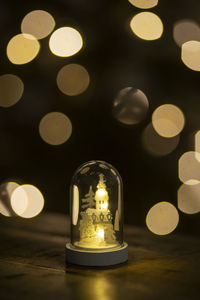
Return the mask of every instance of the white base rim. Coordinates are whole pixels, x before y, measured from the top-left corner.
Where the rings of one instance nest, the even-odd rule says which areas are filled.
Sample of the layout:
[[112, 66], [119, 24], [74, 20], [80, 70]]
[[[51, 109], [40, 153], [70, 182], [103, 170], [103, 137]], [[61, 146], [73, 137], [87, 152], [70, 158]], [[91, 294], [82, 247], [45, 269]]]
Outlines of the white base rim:
[[124, 242], [124, 244], [120, 247], [115, 248], [117, 249], [110, 249], [103, 251], [94, 251], [96, 250], [91, 251], [80, 249], [73, 247], [71, 243], [67, 243], [66, 246], [66, 260], [68, 263], [85, 266], [109, 266], [123, 263], [127, 261], [128, 259], [128, 244]]

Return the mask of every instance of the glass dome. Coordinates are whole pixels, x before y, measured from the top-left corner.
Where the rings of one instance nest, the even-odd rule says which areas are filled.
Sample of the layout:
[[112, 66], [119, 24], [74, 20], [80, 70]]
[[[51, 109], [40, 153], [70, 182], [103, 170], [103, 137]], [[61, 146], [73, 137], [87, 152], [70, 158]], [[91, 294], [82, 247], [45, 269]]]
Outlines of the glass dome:
[[123, 221], [122, 180], [117, 170], [111, 165], [102, 161], [90, 161], [79, 167], [75, 173], [72, 179], [70, 195], [71, 234], [71, 245], [77, 249], [84, 249], [88, 251], [98, 250], [100, 251], [108, 249], [116, 248], [123, 246]]

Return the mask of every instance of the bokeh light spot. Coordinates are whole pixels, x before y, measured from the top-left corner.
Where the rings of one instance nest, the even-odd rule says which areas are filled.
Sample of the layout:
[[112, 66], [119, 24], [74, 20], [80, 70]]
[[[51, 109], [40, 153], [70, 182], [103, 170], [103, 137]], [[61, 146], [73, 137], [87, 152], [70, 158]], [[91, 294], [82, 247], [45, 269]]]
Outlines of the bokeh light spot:
[[200, 162], [197, 160], [195, 151], [189, 151], [187, 152], [186, 152], [180, 157], [178, 166], [179, 176], [180, 181], [181, 181], [184, 183], [190, 184], [190, 185], [195, 183], [196, 179], [198, 181], [200, 181]]
[[43, 196], [39, 190], [39, 189], [32, 185], [26, 184], [27, 185], [22, 185], [15, 189], [15, 190], [12, 195], [11, 200], [11, 204], [14, 211], [21, 217], [26, 218], [30, 218], [34, 217], [39, 214], [42, 210], [44, 205], [44, 200]]
[[13, 211], [10, 203], [12, 194], [13, 194], [14, 190], [20, 185], [15, 182], [6, 182], [0, 185], [0, 213], [3, 215], [8, 217], [13, 215]]
[[140, 90], [132, 87], [128, 87], [119, 91], [119, 92], [113, 103], [113, 109], [112, 107], [113, 116], [119, 121], [124, 124], [131, 125], [136, 124], [142, 121], [145, 117], [147, 113], [149, 107], [149, 103], [147, 98], [145, 94]]
[[39, 132], [42, 139], [47, 143], [51, 145], [59, 145], [64, 143], [70, 138], [72, 131], [72, 125], [70, 120], [65, 114], [58, 112], [53, 112], [46, 114], [41, 120], [39, 126]]
[[198, 41], [189, 41], [182, 44], [181, 53], [181, 58], [184, 64], [190, 69], [196, 71], [200, 71], [200, 42]]
[[174, 24], [173, 31], [173, 37], [177, 45], [180, 46], [184, 43], [188, 41], [195, 40], [200, 41], [200, 27], [197, 23], [192, 20], [180, 20]]
[[178, 208], [183, 212], [189, 214], [194, 214], [199, 212], [200, 210], [200, 182], [196, 181], [196, 184], [191, 185], [186, 183], [187, 184], [182, 184], [178, 190], [177, 199], [178, 197]]
[[140, 38], [146, 40], [155, 40], [160, 38], [163, 32], [163, 25], [161, 20], [156, 14], [149, 12], [142, 12], [136, 15], [131, 19], [130, 26], [134, 34]]
[[0, 77], [0, 106], [5, 107], [9, 107], [17, 103], [21, 98], [23, 94], [24, 89], [24, 85], [22, 81], [18, 76], [11, 74], [5, 74], [1, 76]]
[[24, 33], [30, 34], [39, 39], [45, 38], [47, 36], [52, 32], [55, 26], [55, 22], [53, 17], [47, 12], [42, 10], [35, 10], [30, 12], [23, 18], [21, 25], [21, 31]]
[[19, 34], [15, 36], [9, 41], [9, 42], [7, 46], [7, 55], [9, 60], [14, 64], [25, 64], [33, 60], [37, 55], [40, 49], [40, 44], [37, 39], [33, 36], [29, 34]]
[[49, 41], [49, 45], [51, 52], [55, 55], [62, 57], [66, 57], [71, 56], [77, 53], [82, 48], [83, 42], [82, 38], [79, 32], [75, 29], [71, 27], [62, 27], [53, 32], [51, 36]]
[[63, 93], [69, 96], [75, 96], [80, 94], [84, 92], [88, 87], [90, 80], [89, 75], [87, 71], [83, 66], [76, 64], [69, 64], [63, 67], [62, 67], [57, 76], [57, 83], [58, 87], [61, 91]]
[[177, 226], [179, 222], [179, 215], [177, 210], [174, 205], [168, 202], [160, 202], [156, 204], [149, 210], [149, 211], [146, 217], [146, 224], [149, 230], [155, 234], [160, 235], [166, 235], [174, 231]]
[[136, 7], [143, 9], [148, 9], [154, 7], [158, 4], [158, 0], [129, 0], [130, 3]]
[[145, 150], [150, 154], [154, 156], [164, 156], [170, 154], [178, 145], [180, 138], [178, 135], [172, 138], [165, 138], [157, 134], [154, 129], [151, 123], [144, 129], [142, 136], [142, 143]]
[[198, 132], [195, 134], [195, 152], [196, 158], [199, 162], [200, 160], [200, 131], [196, 131]]
[[152, 123], [155, 130], [158, 134], [164, 137], [170, 138], [175, 136], [179, 134], [183, 130], [185, 122], [185, 118], [183, 113], [177, 106], [169, 104], [165, 104], [160, 106], [153, 112], [152, 119]]

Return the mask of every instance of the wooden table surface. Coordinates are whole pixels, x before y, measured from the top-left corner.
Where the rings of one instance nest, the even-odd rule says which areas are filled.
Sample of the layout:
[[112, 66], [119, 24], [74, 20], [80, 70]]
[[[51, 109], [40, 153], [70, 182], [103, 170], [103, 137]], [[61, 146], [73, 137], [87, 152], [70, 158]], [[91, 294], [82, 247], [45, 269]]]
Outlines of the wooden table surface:
[[57, 299], [74, 300], [78, 299], [95, 300], [114, 300], [143, 299], [152, 300], [158, 299], [183, 300], [200, 299], [200, 242], [198, 238], [175, 234], [161, 237], [151, 234], [146, 228], [125, 226], [125, 239], [129, 245], [129, 259], [128, 263], [117, 268], [107, 269], [90, 269], [65, 265], [65, 244], [69, 239], [69, 222], [67, 216], [52, 214], [45, 214], [32, 219], [10, 218], [0, 217], [0, 300], [19, 299]]

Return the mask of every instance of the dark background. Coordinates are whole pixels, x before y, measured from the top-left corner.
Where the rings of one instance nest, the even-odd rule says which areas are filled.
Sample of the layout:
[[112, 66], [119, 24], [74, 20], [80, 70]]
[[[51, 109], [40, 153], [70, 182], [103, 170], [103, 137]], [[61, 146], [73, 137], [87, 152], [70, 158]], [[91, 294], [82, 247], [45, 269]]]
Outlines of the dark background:
[[[144, 226], [147, 212], [157, 202], [168, 201], [177, 206], [177, 190], [181, 183], [178, 178], [178, 159], [185, 151], [194, 150], [194, 132], [200, 128], [200, 74], [185, 67], [180, 58], [180, 49], [173, 40], [173, 24], [180, 19], [192, 19], [200, 23], [200, 2], [195, 0], [185, 1], [162, 1], [155, 7], [149, 10], [156, 13], [162, 20], [164, 27], [164, 33], [160, 39], [148, 42], [137, 38], [130, 29], [129, 23], [134, 14], [143, 11], [124, 0], [113, 1], [97, 0], [59, 0], [55, 1], [5, 1], [0, 3], [0, 58], [1, 74], [10, 73], [17, 75], [23, 80], [25, 88], [23, 97], [17, 104], [9, 108], [0, 108], [0, 181], [17, 180], [21, 183], [30, 183], [39, 188], [45, 197], [45, 211], [68, 213], [70, 180], [76, 168], [86, 161], [95, 159], [107, 161], [115, 166], [122, 176], [124, 185], [125, 223]], [[41, 48], [39, 55], [30, 63], [18, 66], [11, 63], [6, 56], [6, 47], [11, 37], [20, 32], [21, 21], [26, 14], [35, 9], [45, 10], [52, 14], [56, 22], [56, 29], [63, 26], [74, 26], [82, 34], [84, 45], [82, 50], [74, 56], [67, 58], [55, 57], [48, 48], [49, 37], [40, 40]], [[181, 135], [179, 145], [171, 154], [161, 157], [155, 157], [148, 154], [142, 146], [141, 139], [143, 130], [150, 122], [152, 113], [156, 107], [166, 103], [176, 104], [183, 112], [186, 119], [185, 127]], [[116, 121], [112, 115], [112, 103], [119, 90], [129, 86], [141, 89], [148, 97], [150, 106], [146, 119], [138, 125], [126, 126]], [[50, 111], [59, 111], [65, 113], [73, 123], [72, 136], [64, 145], [52, 146], [45, 143], [39, 135], [38, 125], [42, 117]], [[77, 63], [83, 65], [90, 74], [90, 86], [83, 94], [73, 97], [66, 96], [59, 91], [56, 84], [56, 76], [61, 67], [69, 63]], [[180, 222], [177, 230], [193, 234], [199, 234], [200, 214], [188, 215], [180, 213]]]

